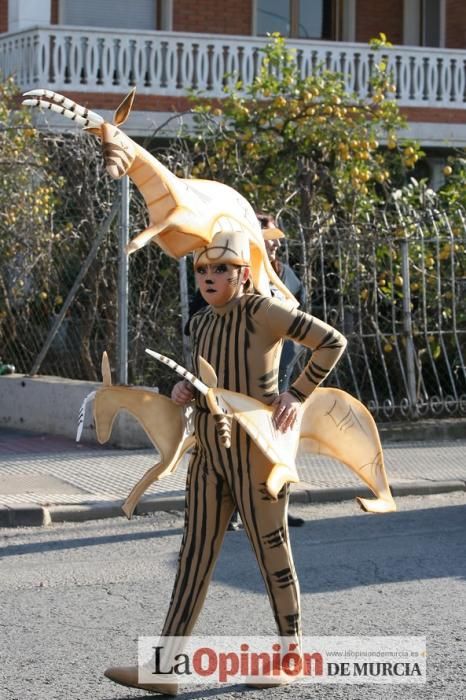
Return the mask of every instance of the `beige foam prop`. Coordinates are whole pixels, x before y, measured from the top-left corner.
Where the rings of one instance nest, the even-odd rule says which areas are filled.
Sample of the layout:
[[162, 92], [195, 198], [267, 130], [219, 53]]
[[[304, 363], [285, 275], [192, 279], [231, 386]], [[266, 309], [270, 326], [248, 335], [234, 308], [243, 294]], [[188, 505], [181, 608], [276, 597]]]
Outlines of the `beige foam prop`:
[[103, 386], [96, 391], [94, 405], [94, 417], [98, 442], [103, 444], [109, 440], [115, 419], [121, 410], [125, 410], [136, 418], [160, 454], [161, 459], [145, 473], [141, 480], [135, 485], [123, 506], [123, 510], [129, 519], [132, 515], [135, 507], [143, 494], [152, 483], [173, 472], [176, 468], [187, 450], [194, 446], [195, 442], [192, 425], [192, 407], [183, 408], [177, 405], [167, 397], [156, 392], [135, 387], [121, 386], [112, 386], [107, 355], [105, 352], [102, 361]]
[[[216, 423], [223, 443], [228, 449], [230, 445], [229, 422], [236, 419], [270, 462], [270, 471], [266, 481], [266, 489], [273, 499], [277, 497], [284, 484], [300, 482], [295, 462], [298, 452], [324, 455], [336, 459], [345, 465], [368, 486], [375, 496], [376, 500], [356, 497], [364, 511], [375, 513], [387, 513], [397, 510], [386, 475], [381, 443], [376, 425], [371, 415], [359, 401], [345, 392], [334, 388], [317, 388], [303, 405], [294, 428], [284, 433], [275, 429], [272, 418], [273, 408], [247, 396], [217, 387], [217, 376], [211, 365], [200, 356], [200, 380], [172, 360], [152, 351], [146, 352], [170, 366], [204, 393], [212, 414], [224, 420]], [[167, 397], [152, 391], [135, 387], [112, 386], [108, 359], [105, 352], [102, 362], [103, 387], [95, 392], [94, 417], [98, 441], [104, 443], [109, 439], [115, 418], [122, 409], [131, 413], [140, 423], [162, 457], [134, 486], [123, 506], [123, 510], [130, 519], [140, 498], [151, 484], [174, 471], [187, 451], [195, 445], [196, 441], [193, 431], [192, 406], [180, 407]]]
[[273, 408], [245, 395], [218, 388], [216, 373], [210, 364], [200, 356], [199, 361], [201, 381], [172, 360], [148, 349], [149, 354], [164, 362], [190, 381], [205, 394], [210, 410], [215, 414], [220, 412], [228, 418], [237, 420], [270, 462], [270, 470], [266, 483], [267, 492], [275, 499], [285, 483], [298, 483], [299, 477], [296, 467], [296, 457], [298, 450], [333, 457], [347, 466], [363, 481], [376, 496], [376, 500], [357, 498], [363, 510], [376, 513], [396, 511], [396, 505], [391, 494], [385, 470], [382, 449], [376, 425], [371, 415], [359, 401], [345, 392], [331, 388], [317, 388], [304, 404], [294, 428], [284, 433], [275, 429], [272, 419]]
[[73, 120], [89, 132], [100, 138], [107, 171], [112, 178], [120, 178], [127, 174], [143, 196], [148, 210], [149, 226], [128, 244], [128, 254], [152, 242], [159, 245], [168, 255], [179, 258], [211, 243], [217, 233], [226, 233], [240, 230], [246, 232], [249, 238], [251, 250], [251, 275], [255, 287], [263, 296], [270, 296], [270, 284], [277, 288], [295, 306], [296, 300], [274, 271], [267, 256], [260, 225], [249, 202], [232, 188], [219, 182], [197, 179], [183, 179], [176, 176], [151, 154], [119, 129], [129, 116], [135, 95], [135, 88], [128, 94], [115, 112], [112, 125], [106, 122], [101, 116], [81, 106], [62, 95], [46, 89], [35, 89], [24, 94], [23, 104], [51, 110]]
[[301, 419], [299, 452], [324, 455], [336, 459], [345, 465], [368, 486], [378, 499], [374, 500], [357, 497], [357, 501], [365, 511], [376, 513], [393, 512], [397, 508], [391, 493], [385, 469], [382, 446], [376, 424], [372, 416], [362, 403], [346, 392], [335, 388], [316, 388], [304, 405]]
[[272, 420], [273, 408], [247, 396], [222, 389], [212, 389], [212, 395], [219, 406], [241, 425], [271, 463], [271, 469], [266, 481], [267, 492], [275, 499], [285, 483], [296, 483], [300, 481], [296, 465], [297, 452], [325, 455], [340, 461], [365, 483], [378, 499], [372, 500], [356, 497], [359, 503], [366, 512], [391, 512], [396, 510], [386, 475], [382, 448], [377, 428], [371, 415], [358, 400], [341, 390], [330, 388], [317, 388], [304, 404], [294, 427], [284, 433], [276, 429]]

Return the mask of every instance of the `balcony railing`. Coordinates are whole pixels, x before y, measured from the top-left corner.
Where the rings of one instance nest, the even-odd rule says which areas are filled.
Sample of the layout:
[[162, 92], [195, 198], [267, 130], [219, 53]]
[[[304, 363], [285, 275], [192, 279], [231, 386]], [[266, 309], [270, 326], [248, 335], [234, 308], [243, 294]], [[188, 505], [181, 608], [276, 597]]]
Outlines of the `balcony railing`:
[[[4, 76], [13, 74], [22, 89], [45, 87], [58, 91], [124, 93], [135, 84], [140, 94], [183, 96], [189, 90], [200, 91], [211, 97], [221, 97], [228, 81], [240, 80], [246, 85], [253, 80], [260, 66], [265, 38], [157, 32], [116, 31], [82, 27], [53, 26], [0, 36], [0, 70]], [[466, 52], [427, 48], [397, 46], [383, 51], [393, 72], [397, 100], [400, 105], [419, 107], [466, 108]], [[342, 74], [348, 90], [363, 98], [368, 96], [369, 78], [379, 54], [366, 45], [351, 43], [290, 40], [289, 45], [297, 50], [298, 61], [303, 75], [318, 71], [320, 65]]]

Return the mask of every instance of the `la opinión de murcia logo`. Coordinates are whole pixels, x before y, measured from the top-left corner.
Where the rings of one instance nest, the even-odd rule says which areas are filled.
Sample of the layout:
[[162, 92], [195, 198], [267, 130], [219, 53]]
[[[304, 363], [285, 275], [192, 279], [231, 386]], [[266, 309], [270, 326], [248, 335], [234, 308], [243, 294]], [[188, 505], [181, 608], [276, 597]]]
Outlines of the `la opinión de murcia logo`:
[[171, 682], [176, 683], [199, 684], [273, 680], [279, 677], [302, 683], [352, 683], [424, 683], [426, 679], [426, 646], [424, 637], [341, 637], [303, 638], [301, 646], [295, 640], [278, 642], [274, 639], [263, 637], [246, 638], [231, 637], [185, 638], [178, 637], [158, 639], [144, 637], [139, 639], [139, 681], [146, 683]]

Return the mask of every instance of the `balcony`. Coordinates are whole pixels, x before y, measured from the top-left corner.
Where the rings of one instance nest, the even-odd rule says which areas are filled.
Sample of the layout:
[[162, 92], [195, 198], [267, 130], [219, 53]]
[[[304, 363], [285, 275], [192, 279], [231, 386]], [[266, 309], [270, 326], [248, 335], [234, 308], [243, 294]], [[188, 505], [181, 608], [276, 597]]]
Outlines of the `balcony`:
[[[58, 91], [124, 93], [132, 86], [137, 85], [139, 93], [173, 96], [184, 96], [188, 90], [198, 90], [211, 97], [221, 97], [229, 75], [247, 84], [253, 80], [261, 63], [261, 50], [267, 40], [263, 38], [159, 32], [116, 31], [82, 27], [53, 26], [0, 35], [0, 69], [3, 75], [14, 75], [22, 90], [45, 87]], [[397, 99], [400, 105], [407, 107], [435, 107], [457, 109], [466, 107], [466, 53], [462, 51], [400, 46], [384, 51], [393, 71]], [[295, 48], [303, 76], [313, 72], [320, 64], [343, 75], [348, 90], [363, 98], [367, 96], [369, 77], [378, 54], [365, 45], [351, 43], [290, 40], [289, 46]]]
[[[261, 50], [267, 42], [266, 38], [159, 32], [117, 31], [83, 27], [49, 26], [0, 36], [0, 72], [5, 76], [14, 75], [22, 91], [41, 87], [64, 93], [113, 93], [125, 95], [132, 86], [137, 86], [138, 95], [182, 97], [190, 90], [198, 91], [208, 97], [222, 98], [225, 85], [240, 79], [245, 86], [253, 80], [259, 69], [262, 56]], [[417, 139], [427, 148], [466, 147], [465, 117], [461, 110], [466, 110], [466, 51], [397, 46], [383, 51], [393, 72], [396, 100], [403, 108], [437, 108], [428, 110], [413, 110], [405, 136]], [[302, 75], [307, 75], [319, 69], [320, 65], [342, 74], [348, 91], [364, 99], [369, 96], [369, 78], [375, 62], [381, 54], [364, 44], [297, 40], [289, 40], [288, 45], [296, 50]], [[143, 136], [150, 132], [169, 115], [161, 108], [155, 112], [143, 107], [141, 111], [133, 112], [127, 125], [127, 132], [134, 136]], [[169, 136], [176, 133], [176, 123], [169, 120], [170, 124], [159, 133]], [[63, 122], [49, 115], [48, 125], [55, 123], [57, 130], [63, 129]], [[96, 98], [90, 97], [87, 103], [96, 108]], [[110, 115], [104, 111], [100, 113], [107, 119]]]

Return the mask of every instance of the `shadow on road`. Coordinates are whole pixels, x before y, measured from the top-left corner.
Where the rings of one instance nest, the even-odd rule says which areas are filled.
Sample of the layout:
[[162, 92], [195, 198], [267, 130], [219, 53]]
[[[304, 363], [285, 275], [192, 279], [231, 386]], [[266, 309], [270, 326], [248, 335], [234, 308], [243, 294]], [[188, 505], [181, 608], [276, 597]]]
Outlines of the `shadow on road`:
[[10, 556], [17, 556], [36, 553], [105, 545], [143, 540], [154, 539], [182, 534], [182, 528], [172, 528], [163, 530], [147, 532], [133, 532], [126, 534], [121, 534], [64, 539], [60, 540], [48, 540], [41, 542], [34, 542], [25, 544], [8, 546], [0, 551], [0, 559]]
[[[413, 510], [386, 515], [359, 515], [308, 521], [305, 526], [291, 531], [294, 557], [302, 593], [314, 593], [347, 589], [356, 586], [425, 579], [438, 579], [450, 577], [466, 579], [466, 505]], [[213, 579], [233, 588], [263, 593], [264, 586], [253, 554], [244, 531], [227, 533]], [[169, 528], [157, 531], [141, 531], [110, 535], [52, 540], [7, 546], [0, 552], [0, 557], [18, 556], [43, 552], [73, 549], [147, 540], [182, 534], [181, 528]]]
[[[457, 578], [466, 580], [466, 505], [407, 511], [384, 515], [364, 515], [308, 521], [304, 527], [291, 530], [293, 554], [302, 593], [316, 593], [347, 589], [358, 586], [425, 579]], [[231, 533], [235, 536], [226, 538], [214, 576], [215, 580], [231, 587], [262, 592], [263, 586], [255, 560], [244, 533]], [[234, 560], [234, 569], [228, 564]]]
[[[214, 699], [223, 695], [236, 692], [247, 697], [248, 692], [255, 692], [255, 689], [239, 684], [234, 685], [228, 685], [212, 687], [207, 687], [201, 686], [198, 690], [194, 690], [195, 686], [191, 686], [193, 689], [186, 692], [179, 692], [177, 696], [177, 700], [195, 700], [201, 698], [212, 698]], [[132, 694], [127, 696], [127, 698], [122, 698], [121, 695], [115, 696], [109, 695], [106, 700], [135, 700], [136, 695]], [[143, 697], [146, 700], [160, 700], [160, 698], [167, 697], [157, 693], [150, 695], [146, 693]]]

